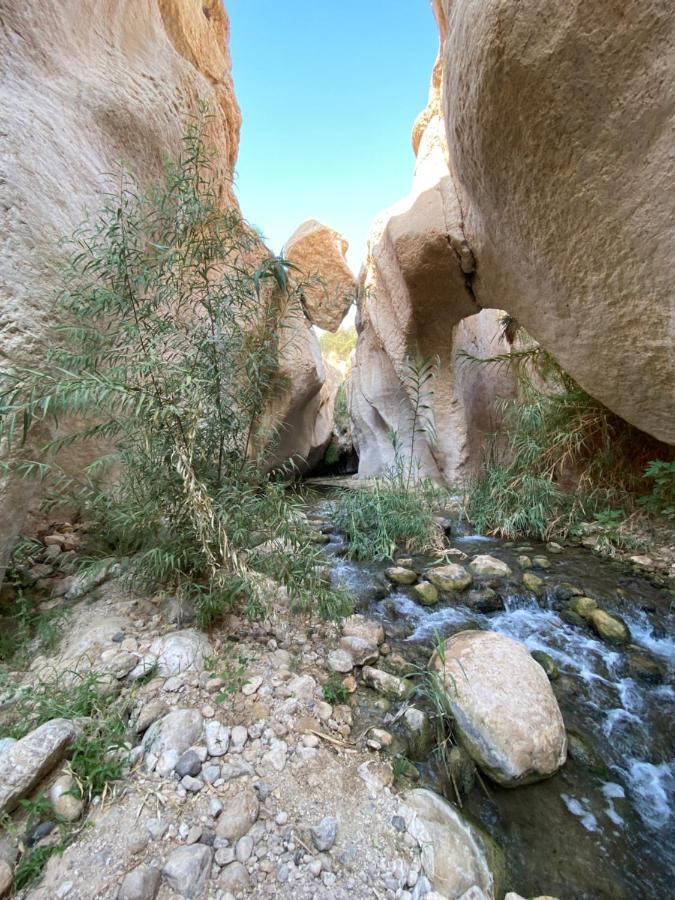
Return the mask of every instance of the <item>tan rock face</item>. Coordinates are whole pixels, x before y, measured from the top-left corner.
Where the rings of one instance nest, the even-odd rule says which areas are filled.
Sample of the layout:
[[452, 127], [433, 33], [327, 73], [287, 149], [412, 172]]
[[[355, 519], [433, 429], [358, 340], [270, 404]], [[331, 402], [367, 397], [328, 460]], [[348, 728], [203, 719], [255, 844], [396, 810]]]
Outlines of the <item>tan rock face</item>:
[[[0, 369], [11, 363], [34, 363], [45, 351], [54, 319], [55, 288], [68, 251], [58, 243], [100, 207], [102, 194], [114, 191], [122, 165], [142, 184], [159, 175], [165, 159], [178, 153], [187, 122], [205, 103], [210, 114], [205, 137], [220, 166], [222, 204], [237, 207], [230, 183], [238, 149], [240, 114], [234, 95], [230, 68], [228, 19], [220, 0], [89, 0], [67, 3], [52, 0], [0, 1], [0, 105], [2, 109], [0, 195]], [[289, 378], [284, 397], [270, 411], [270, 425], [281, 434], [279, 458], [320, 456], [331, 435], [333, 402], [337, 384], [327, 383], [317, 340], [300, 309], [292, 311], [280, 368]], [[26, 515], [40, 500], [39, 486], [14, 479], [0, 483], [0, 572]], [[70, 471], [79, 472], [93, 455], [92, 448], [75, 447], [64, 462]], [[340, 253], [333, 246], [330, 257], [335, 267]]]
[[[354, 364], [349, 381], [350, 410], [354, 424], [354, 439], [360, 455], [359, 475], [374, 476], [395, 461], [389, 432], [396, 431], [403, 456], [419, 460], [420, 474], [449, 483], [468, 476], [478, 463], [482, 431], [493, 430], [497, 422], [493, 401], [498, 394], [507, 395], [513, 390], [511, 380], [504, 371], [468, 365], [461, 353], [483, 356], [506, 351], [499, 335], [499, 313], [480, 310], [471, 288], [475, 262], [462, 230], [462, 214], [448, 166], [440, 97], [441, 68], [439, 63], [434, 70], [428, 106], [418, 118], [413, 129], [413, 145], [418, 157], [411, 194], [378, 216], [370, 231], [365, 262], [360, 276], [357, 327], [359, 335]], [[426, 397], [435, 412], [436, 441], [418, 433], [413, 446], [412, 395], [408, 362], [411, 357], [438, 358], [438, 373], [433, 381], [433, 397]]]
[[567, 743], [565, 728], [559, 708], [545, 672], [520, 642], [493, 632], [465, 631], [454, 635], [445, 642], [445, 664], [435, 653], [430, 664], [444, 680], [448, 699], [462, 743], [481, 768], [501, 785], [511, 787], [540, 780], [553, 774], [565, 763]]
[[292, 276], [308, 281], [303, 291], [305, 310], [312, 323], [328, 331], [336, 331], [356, 297], [356, 286], [354, 277], [345, 259], [349, 243], [339, 233], [315, 220], [309, 220], [301, 225], [289, 239], [284, 248], [282, 255], [299, 269]]
[[[0, 296], [0, 364], [33, 362], [43, 353], [53, 321], [55, 278], [67, 251], [58, 246], [59, 239], [70, 234], [99, 205], [102, 192], [114, 190], [120, 165], [126, 166], [142, 182], [160, 173], [164, 158], [177, 152], [187, 119], [203, 101], [211, 113], [207, 138], [223, 164], [223, 201], [234, 203], [228, 187], [237, 150], [240, 118], [231, 83], [227, 16], [218, 0], [82, 0], [76, 3], [36, 0], [19, 3], [0, 0], [0, 101], [3, 123], [0, 145], [3, 171], [0, 181]], [[0, 486], [4, 513], [0, 527], [0, 567], [20, 527], [34, 491], [25, 481]], [[88, 459], [75, 451], [69, 461], [75, 471]]]
[[674, 76], [675, 58], [671, 52], [675, 7], [667, 0], [628, 0], [620, 5], [597, 1], [564, 3], [443, 0], [437, 3], [443, 40], [444, 109], [450, 164], [464, 211], [463, 232], [476, 262], [473, 289], [479, 306], [507, 309], [589, 393], [629, 422], [666, 442], [675, 443], [675, 309], [672, 299], [674, 257], [672, 150], [674, 139], [672, 105], [664, 85]]

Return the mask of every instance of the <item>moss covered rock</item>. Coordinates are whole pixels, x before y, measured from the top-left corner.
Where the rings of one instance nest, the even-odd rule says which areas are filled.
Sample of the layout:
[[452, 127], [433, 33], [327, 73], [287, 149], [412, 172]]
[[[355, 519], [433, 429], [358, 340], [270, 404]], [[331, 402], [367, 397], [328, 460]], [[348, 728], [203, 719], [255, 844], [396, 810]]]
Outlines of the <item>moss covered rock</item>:
[[439, 601], [439, 594], [437, 588], [429, 581], [423, 580], [414, 586], [413, 590], [417, 600], [424, 605], [432, 605]]
[[622, 645], [628, 643], [631, 637], [629, 628], [623, 620], [618, 616], [612, 615], [600, 609], [595, 609], [590, 614], [588, 618], [591, 625], [600, 638], [609, 643], [617, 645]]
[[447, 591], [460, 591], [465, 589], [471, 585], [473, 580], [472, 576], [463, 566], [453, 563], [448, 564], [430, 569], [426, 572], [426, 576], [429, 581], [440, 590]]
[[413, 585], [417, 580], [417, 574], [410, 569], [400, 566], [394, 566], [386, 569], [384, 574], [388, 580], [394, 583], [402, 585]]

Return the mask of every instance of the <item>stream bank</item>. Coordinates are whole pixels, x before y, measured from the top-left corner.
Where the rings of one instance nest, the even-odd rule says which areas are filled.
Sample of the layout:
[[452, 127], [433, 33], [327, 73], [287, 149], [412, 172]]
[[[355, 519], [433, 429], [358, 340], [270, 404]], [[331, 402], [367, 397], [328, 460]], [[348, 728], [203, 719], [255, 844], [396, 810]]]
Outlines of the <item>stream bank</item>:
[[[326, 549], [332, 560], [333, 578], [357, 595], [360, 612], [381, 622], [392, 651], [382, 667], [395, 670], [390, 661], [404, 659], [417, 672], [424, 669], [439, 639], [473, 628], [497, 632], [523, 642], [531, 652], [545, 653], [554, 667], [553, 687], [568, 733], [568, 761], [555, 776], [534, 784], [507, 790], [485, 780], [482, 788], [477, 780], [462, 805], [462, 811], [481, 824], [505, 851], [508, 882], [530, 896], [541, 894], [580, 898], [620, 898], [668, 895], [675, 857], [669, 840], [675, 784], [671, 724], [675, 709], [672, 595], [613, 560], [602, 560], [584, 548], [498, 540], [453, 529], [447, 548], [453, 561], [466, 564], [478, 555], [489, 554], [506, 563], [513, 574], [506, 578], [475, 579], [474, 587], [490, 591], [495, 597], [487, 605], [469, 601], [462, 593], [446, 594], [434, 605], [422, 605], [411, 587], [392, 583], [383, 575], [388, 563], [347, 560], [342, 536], [333, 533]], [[621, 647], [607, 643], [570, 610], [575, 596], [589, 597], [610, 614], [621, 617], [630, 630], [630, 641]], [[422, 783], [456, 801], [433, 751], [417, 764]], [[374, 699], [360, 709], [355, 725], [390, 727], [397, 710]], [[420, 577], [433, 560], [421, 555], [401, 561]], [[331, 501], [321, 500], [313, 511], [330, 523]], [[528, 590], [522, 582], [525, 575], [535, 590]]]

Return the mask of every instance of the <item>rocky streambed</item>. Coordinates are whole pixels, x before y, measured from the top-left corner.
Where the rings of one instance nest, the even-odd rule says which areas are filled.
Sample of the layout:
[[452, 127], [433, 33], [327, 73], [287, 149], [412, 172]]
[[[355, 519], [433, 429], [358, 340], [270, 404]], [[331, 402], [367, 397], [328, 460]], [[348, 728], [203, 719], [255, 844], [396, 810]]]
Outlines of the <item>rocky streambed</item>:
[[[546, 669], [567, 730], [567, 761], [553, 777], [515, 787], [505, 787], [462, 766], [459, 747], [454, 751], [457, 768], [451, 779], [437, 749], [430, 745], [415, 763], [422, 783], [447, 797], [484, 828], [504, 851], [507, 884], [516, 884], [525, 895], [553, 894], [563, 898], [667, 897], [675, 859], [671, 842], [674, 783], [672, 719], [675, 706], [672, 595], [617, 563], [600, 559], [583, 548], [500, 541], [452, 529], [444, 560], [416, 556], [394, 560], [396, 565], [346, 560], [341, 536], [333, 534], [326, 550], [332, 558], [333, 577], [359, 597], [360, 611], [382, 623], [391, 652], [381, 667], [403, 675], [412, 673], [415, 684], [439, 642], [465, 630], [481, 630], [520, 641]], [[388, 729], [396, 736], [388, 752], [411, 755], [400, 711], [406, 701], [390, 703], [373, 694], [372, 701], [359, 704], [355, 728]], [[319, 504], [320, 515], [330, 522], [330, 502]], [[446, 581], [452, 571], [466, 573], [454, 585]], [[425, 706], [419, 690], [412, 701]], [[433, 582], [448, 588], [428, 591]], [[446, 572], [445, 582], [432, 572]], [[485, 557], [496, 562], [480, 566]]]

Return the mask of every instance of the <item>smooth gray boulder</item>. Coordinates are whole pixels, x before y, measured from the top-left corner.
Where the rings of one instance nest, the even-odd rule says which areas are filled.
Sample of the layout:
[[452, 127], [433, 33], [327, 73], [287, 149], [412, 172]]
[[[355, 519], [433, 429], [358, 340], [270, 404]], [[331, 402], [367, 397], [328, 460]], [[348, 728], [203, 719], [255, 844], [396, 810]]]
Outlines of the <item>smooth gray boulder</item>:
[[81, 732], [75, 723], [66, 719], [53, 719], [37, 728], [8, 748], [4, 753], [0, 754], [0, 816], [11, 812], [22, 798], [28, 795], [44, 776], [54, 768], [67, 754], [68, 750]]

